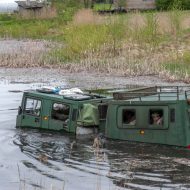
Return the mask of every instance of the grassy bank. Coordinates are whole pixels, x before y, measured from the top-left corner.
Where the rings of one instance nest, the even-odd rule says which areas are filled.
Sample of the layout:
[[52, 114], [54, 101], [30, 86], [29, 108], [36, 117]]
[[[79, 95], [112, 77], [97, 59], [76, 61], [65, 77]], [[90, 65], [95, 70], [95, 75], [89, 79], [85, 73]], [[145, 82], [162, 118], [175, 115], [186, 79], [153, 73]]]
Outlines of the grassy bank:
[[190, 40], [190, 11], [172, 10], [168, 12], [157, 12], [135, 13], [131, 13], [120, 15], [99, 15], [87, 9], [80, 9], [75, 6], [66, 9], [59, 8], [58, 12], [56, 17], [49, 19], [22, 19], [14, 15], [0, 15], [0, 38], [14, 38], [21, 39], [25, 38], [38, 39], [46, 39], [64, 44], [64, 46], [54, 46], [49, 53], [44, 56], [44, 61], [49, 65], [58, 65], [71, 71], [86, 70], [94, 70], [99, 72], [112, 73], [122, 75], [147, 75], [158, 74], [171, 80], [180, 79], [189, 81], [190, 75], [190, 54], [189, 50]]

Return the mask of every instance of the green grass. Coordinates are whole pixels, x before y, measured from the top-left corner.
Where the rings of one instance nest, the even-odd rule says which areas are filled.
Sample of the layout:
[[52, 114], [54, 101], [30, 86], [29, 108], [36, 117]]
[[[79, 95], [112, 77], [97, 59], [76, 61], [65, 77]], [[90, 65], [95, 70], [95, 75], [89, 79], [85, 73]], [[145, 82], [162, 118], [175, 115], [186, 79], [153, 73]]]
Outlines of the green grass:
[[109, 51], [114, 53], [115, 55], [117, 48], [119, 48], [122, 43], [121, 42], [125, 37], [126, 32], [125, 27], [125, 25], [123, 21], [123, 18], [119, 17], [121, 18], [113, 18], [109, 20], [109, 22], [98, 24], [83, 24], [77, 25], [73, 24], [67, 25], [67, 26], [64, 30], [64, 42], [67, 46], [63, 48], [65, 49], [60, 49], [53, 52], [52, 55], [59, 58], [62, 61], [74, 60], [78, 60], [86, 58], [98, 52], [99, 56], [106, 53], [102, 49], [103, 46], [106, 47], [106, 51]]
[[180, 56], [176, 59], [172, 61], [164, 63], [163, 64], [163, 68], [170, 73], [175, 75], [178, 76], [179, 79], [183, 78], [184, 80], [184, 77], [190, 76], [190, 52], [186, 51], [187, 52], [184, 52], [182, 56]]
[[94, 5], [93, 10], [96, 11], [107, 11], [115, 9], [114, 8], [113, 4], [103, 3], [97, 3], [95, 4]]
[[43, 38], [48, 35], [48, 31], [52, 28], [54, 28], [57, 24], [49, 20], [16, 20], [18, 21], [13, 20], [15, 21], [0, 22], [0, 37], [7, 37], [18, 38], [18, 39], [22, 38], [26, 38], [39, 39]]
[[0, 37], [2, 38], [7, 37], [16, 38], [20, 39], [21, 38], [44, 39], [49, 39], [54, 40], [63, 41], [63, 29], [67, 24], [68, 22], [72, 21], [73, 16], [76, 12], [81, 6], [81, 4], [76, 2], [75, 0], [65, 0], [64, 4], [61, 0], [56, 0], [55, 2], [55, 6], [57, 10], [57, 15], [55, 18], [39, 19], [33, 19], [35, 18], [27, 19], [19, 17], [19, 15], [15, 14], [0, 14]]
[[[158, 74], [160, 70], [160, 66], [166, 71], [172, 74], [181, 76], [190, 75], [190, 55], [183, 50], [183, 55], [176, 59], [170, 58], [160, 61], [161, 55], [166, 55], [172, 52], [177, 54], [178, 49], [180, 48], [178, 44], [184, 43], [183, 46], [189, 46], [190, 42], [185, 38], [189, 39], [190, 29], [188, 21], [184, 29], [182, 25], [184, 19], [190, 19], [190, 12], [186, 11], [174, 10], [162, 13], [157, 12], [131, 13], [120, 15], [100, 15], [83, 12], [80, 16], [91, 18], [90, 22], [72, 22], [73, 16], [83, 5], [76, 5], [76, 0], [65, 0], [65, 4], [60, 1], [56, 3], [58, 13], [57, 17], [50, 19], [24, 19], [14, 15], [0, 14], [0, 37], [5, 37], [21, 39], [25, 38], [34, 39], [45, 39], [58, 42], [63, 46], [55, 47], [47, 57], [50, 64], [59, 64], [78, 63], [78, 65], [85, 60], [85, 65], [90, 64], [100, 70], [107, 70], [112, 73], [117, 69], [126, 75], [129, 73], [134, 75], [141, 74], [147, 70], [143, 64], [147, 67], [147, 63], [151, 62], [148, 74], [154, 73]], [[110, 9], [109, 4], [94, 4], [94, 10], [106, 10]], [[85, 20], [85, 17], [79, 20]], [[165, 30], [167, 26], [169, 30]], [[162, 62], [160, 65], [156, 64]]]
[[77, 26], [73, 25], [67, 26], [67, 27], [64, 31], [64, 37], [65, 41], [64, 41], [67, 45], [64, 49], [60, 49], [53, 52], [52, 55], [59, 58], [63, 61], [80, 59], [82, 57], [84, 58], [88, 51], [97, 51], [101, 44], [106, 43], [109, 39], [108, 33], [109, 31], [107, 26], [103, 25], [98, 26], [87, 24], [89, 25]]

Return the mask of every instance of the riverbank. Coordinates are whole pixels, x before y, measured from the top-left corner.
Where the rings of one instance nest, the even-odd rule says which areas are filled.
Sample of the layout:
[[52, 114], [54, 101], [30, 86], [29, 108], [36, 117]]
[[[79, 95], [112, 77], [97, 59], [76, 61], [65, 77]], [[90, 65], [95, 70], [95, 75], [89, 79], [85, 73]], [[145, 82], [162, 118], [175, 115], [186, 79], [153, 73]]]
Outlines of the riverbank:
[[0, 68], [0, 80], [6, 80], [10, 83], [30, 83], [42, 83], [45, 85], [51, 85], [69, 87], [78, 87], [84, 89], [89, 89], [112, 88], [124, 88], [127, 86], [143, 86], [164, 85], [184, 85], [184, 82], [169, 82], [156, 76], [134, 76], [130, 77], [130, 76], [126, 77], [100, 73], [77, 72], [77, 73], [68, 72], [64, 70], [57, 69], [39, 68]]
[[190, 23], [190, 15], [188, 11], [184, 12], [176, 10], [171, 12], [163, 13], [132, 13], [128, 15], [109, 16], [101, 16], [93, 13], [89, 10], [81, 10], [74, 15], [72, 21], [65, 23], [58, 18], [42, 20], [26, 20], [15, 18], [5, 16], [2, 27], [0, 29], [0, 36], [5, 40], [0, 40], [0, 66], [11, 68], [29, 68], [33, 67], [50, 68], [57, 68], [74, 73], [81, 72], [94, 73], [98, 73], [121, 76], [140, 76], [155, 75], [168, 81], [182, 81], [188, 83], [190, 82], [190, 37], [189, 33]]
[[72, 86], [76, 86], [84, 88], [115, 88], [124, 87], [127, 85], [137, 85], [141, 86], [150, 85], [161, 85], [163, 84], [168, 85], [172, 82], [174, 84], [181, 84], [180, 82], [176, 82], [168, 80], [163, 78], [157, 74], [153, 75], [129, 76], [131, 75], [126, 76], [118, 73], [107, 72], [103, 71], [99, 72], [95, 69], [80, 68], [73, 63], [63, 64], [65, 65], [55, 64], [51, 64], [44, 61], [44, 57], [51, 51], [54, 46], [58, 46], [57, 44], [53, 43], [43, 40], [17, 40], [12, 39], [8, 40], [0, 40], [0, 80], [5, 79], [13, 82], [30, 83], [40, 82], [49, 83], [60, 85], [66, 81]]
[[[166, 12], [131, 13], [122, 15], [99, 15], [88, 9], [80, 9], [70, 15], [69, 20], [65, 21], [66, 13], [60, 14], [56, 17], [52, 19], [28, 19], [18, 18], [14, 16], [1, 16], [0, 21], [1, 25], [0, 30], [0, 35], [4, 40], [0, 40], [0, 66], [12, 68], [29, 68], [33, 67], [50, 68], [58, 68], [68, 72], [76, 73], [81, 72], [98, 73], [121, 76], [157, 76], [171, 82], [176, 81], [190, 82], [190, 26], [190, 11], [173, 10]], [[9, 51], [5, 51], [8, 47]]]
[[[63, 64], [52, 64], [49, 55], [53, 48], [60, 46], [62, 45], [57, 43], [52, 43], [48, 41], [42, 40], [0, 40], [0, 78], [4, 78], [10, 80], [14, 80], [26, 82], [36, 82], [43, 81], [47, 82], [68, 80], [75, 81], [74, 85], [79, 86], [82, 84], [87, 84], [89, 80], [91, 82], [86, 86], [97, 88], [99, 83], [101, 87], [124, 87], [126, 84], [131, 85], [138, 85], [142, 86], [149, 85], [176, 84], [180, 84], [184, 82], [188, 82], [184, 78], [180, 80], [175, 79], [170, 76], [165, 76], [161, 73], [145, 74], [126, 73], [131, 68], [127, 68], [121, 72], [116, 68], [115, 73], [113, 69], [109, 72], [105, 65], [100, 69], [94, 65], [90, 63], [86, 62], [86, 67], [84, 67], [80, 64], [74, 62], [70, 62]], [[143, 69], [149, 69], [147, 67]]]

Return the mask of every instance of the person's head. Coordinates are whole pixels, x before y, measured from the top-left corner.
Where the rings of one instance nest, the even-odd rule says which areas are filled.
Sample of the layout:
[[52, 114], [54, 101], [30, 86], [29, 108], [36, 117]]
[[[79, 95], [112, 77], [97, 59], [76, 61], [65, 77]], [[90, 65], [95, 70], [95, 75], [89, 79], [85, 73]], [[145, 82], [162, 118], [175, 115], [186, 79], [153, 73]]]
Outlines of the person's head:
[[157, 123], [160, 118], [160, 114], [158, 113], [154, 113], [152, 114], [153, 124], [157, 124]]

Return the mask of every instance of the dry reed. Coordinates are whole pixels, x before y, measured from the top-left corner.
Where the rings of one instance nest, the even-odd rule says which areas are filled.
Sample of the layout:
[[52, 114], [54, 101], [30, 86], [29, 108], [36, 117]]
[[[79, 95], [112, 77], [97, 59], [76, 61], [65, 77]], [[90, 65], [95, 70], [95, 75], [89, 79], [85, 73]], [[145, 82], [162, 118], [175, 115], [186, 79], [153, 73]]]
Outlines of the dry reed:
[[[156, 13], [132, 13], [120, 16], [102, 16], [95, 14], [90, 10], [80, 10], [74, 17], [73, 22], [68, 25], [64, 30], [60, 31], [55, 30], [56, 34], [60, 32], [64, 35], [66, 46], [63, 48], [56, 45], [54, 47], [38, 49], [35, 45], [31, 44], [30, 48], [24, 48], [20, 51], [13, 51], [10, 53], [0, 53], [0, 66], [11, 67], [57, 67], [65, 69], [69, 72], [88, 71], [107, 73], [117, 75], [129, 76], [148, 75], [158, 75], [162, 77], [168, 78], [168, 80], [178, 80], [182, 77], [185, 81], [189, 81], [190, 77], [190, 71], [185, 71], [187, 61], [183, 64], [179, 64], [184, 58], [184, 52], [190, 51], [190, 35], [188, 31], [190, 28], [190, 16], [189, 12], [183, 12], [178, 10], [174, 10], [170, 12]], [[58, 53], [53, 51], [55, 49], [59, 51]], [[170, 64], [170, 62], [174, 62], [175, 64]]]
[[57, 12], [55, 8], [53, 7], [45, 7], [39, 11], [27, 10], [23, 10], [20, 12], [19, 12], [17, 16], [20, 18], [25, 19], [44, 19], [55, 18], [57, 16]]
[[99, 24], [103, 22], [104, 20], [104, 18], [91, 10], [92, 9], [82, 9], [80, 10], [74, 15], [73, 22], [74, 25], [93, 24], [91, 23], [95, 24]]

